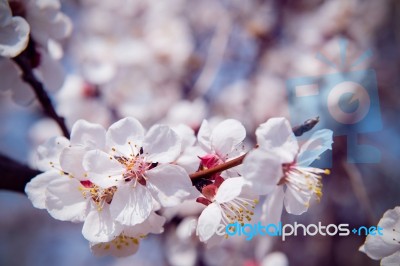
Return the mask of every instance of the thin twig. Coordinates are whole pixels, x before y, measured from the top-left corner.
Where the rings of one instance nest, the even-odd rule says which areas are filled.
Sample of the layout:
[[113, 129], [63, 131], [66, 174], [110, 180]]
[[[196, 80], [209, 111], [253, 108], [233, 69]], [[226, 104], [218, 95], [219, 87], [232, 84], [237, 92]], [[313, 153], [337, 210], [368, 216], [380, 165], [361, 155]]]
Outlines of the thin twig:
[[13, 61], [19, 66], [22, 71], [22, 75], [21, 76], [23, 80], [31, 86], [35, 93], [37, 98], [38, 99], [46, 114], [48, 116], [54, 120], [57, 123], [65, 137], [69, 138], [69, 132], [64, 120], [64, 118], [59, 116], [56, 112], [52, 103], [43, 85], [36, 77], [33, 72], [31, 64], [29, 60], [28, 53], [22, 52], [21, 54], [13, 58]]
[[242, 164], [244, 159], [247, 154], [247, 153], [244, 154], [232, 160], [228, 161], [224, 163], [208, 169], [203, 170], [193, 173], [189, 175], [192, 180], [202, 178], [204, 178], [223, 171], [234, 167], [239, 165]]

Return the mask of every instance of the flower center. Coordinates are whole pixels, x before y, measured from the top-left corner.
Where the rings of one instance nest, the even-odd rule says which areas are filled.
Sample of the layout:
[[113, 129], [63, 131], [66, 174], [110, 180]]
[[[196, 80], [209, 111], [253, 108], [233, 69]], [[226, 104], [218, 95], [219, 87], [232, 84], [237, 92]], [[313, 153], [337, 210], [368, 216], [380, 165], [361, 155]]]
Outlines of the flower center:
[[100, 248], [105, 250], [109, 250], [113, 248], [120, 250], [132, 248], [139, 245], [141, 239], [145, 238], [145, 235], [141, 235], [137, 237], [132, 237], [121, 234], [111, 241], [106, 243], [101, 243], [97, 244], [98, 248]]
[[328, 175], [331, 172], [327, 169], [323, 170], [318, 168], [308, 167], [302, 167], [298, 166], [294, 163], [287, 164], [283, 164], [282, 169], [284, 174], [278, 183], [279, 186], [285, 184], [289, 185], [293, 188], [299, 192], [306, 194], [314, 193], [319, 201], [322, 196], [322, 174]]
[[97, 207], [98, 211], [101, 211], [106, 203], [109, 204], [111, 203], [113, 196], [117, 189], [117, 187], [115, 186], [105, 189], [102, 188], [94, 184], [87, 180], [88, 181], [81, 181], [81, 186], [79, 188], [84, 198], [86, 199], [90, 197]]
[[125, 172], [123, 173], [123, 177], [125, 181], [125, 182], [129, 182], [133, 180], [135, 181], [135, 186], [137, 182], [141, 184], [142, 185], [146, 185], [146, 181], [147, 179], [145, 175], [145, 172], [150, 169], [150, 168], [152, 164], [145, 161], [143, 156], [142, 155], [138, 155], [129, 158], [116, 156], [115, 157], [125, 168]]
[[259, 203], [258, 199], [251, 199], [238, 197], [233, 200], [225, 203], [220, 203], [220, 207], [222, 211], [223, 217], [222, 221], [224, 225], [230, 224], [236, 222], [240, 223], [243, 227], [245, 221], [250, 222], [254, 213], [255, 206]]
[[[129, 182], [134, 180], [134, 187], [139, 183], [145, 186], [147, 178], [146, 175], [146, 171], [157, 166], [157, 163], [148, 162], [142, 148], [141, 147], [139, 153], [135, 154], [130, 142], [128, 143], [131, 147], [132, 152], [129, 156], [121, 155], [114, 155], [114, 157], [120, 164], [124, 166], [125, 170], [123, 177], [125, 182]], [[112, 148], [112, 152], [116, 152], [116, 148]], [[137, 147], [135, 144], [135, 148]]]

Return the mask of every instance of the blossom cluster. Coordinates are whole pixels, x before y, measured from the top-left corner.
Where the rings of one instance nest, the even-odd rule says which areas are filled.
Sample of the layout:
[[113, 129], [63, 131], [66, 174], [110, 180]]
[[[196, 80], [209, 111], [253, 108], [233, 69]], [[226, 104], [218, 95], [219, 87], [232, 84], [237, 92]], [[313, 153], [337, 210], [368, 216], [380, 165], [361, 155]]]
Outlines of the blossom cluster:
[[[92, 251], [96, 254], [111, 254], [117, 256], [126, 256], [136, 252], [141, 239], [147, 235], [162, 233], [166, 218], [161, 215], [162, 210], [177, 206], [186, 200], [206, 206], [198, 218], [196, 233], [201, 241], [213, 246], [224, 239], [215, 233], [218, 226], [236, 222], [242, 223], [251, 221], [260, 197], [267, 196], [262, 206], [264, 219], [280, 219], [283, 204], [289, 213], [300, 214], [306, 211], [313, 197], [321, 197], [321, 175], [327, 171], [308, 166], [332, 145], [332, 131], [326, 129], [318, 130], [300, 148], [288, 121], [284, 118], [273, 118], [260, 125], [256, 132], [258, 146], [246, 152], [243, 143], [247, 134], [244, 127], [238, 120], [226, 119], [212, 128], [205, 119], [196, 135], [191, 128], [182, 125], [172, 128], [166, 125], [157, 124], [146, 130], [136, 118], [128, 117], [115, 122], [107, 130], [100, 125], [80, 120], [73, 125], [70, 139], [63, 137], [52, 138], [37, 149], [37, 167], [44, 171], [27, 184], [25, 191], [35, 207], [47, 210], [51, 216], [62, 221], [83, 222], [82, 234], [90, 243]], [[243, 162], [227, 167], [233, 162], [244, 157]]]
[[34, 69], [36, 74], [44, 84], [48, 90], [53, 92], [61, 88], [64, 81], [64, 70], [58, 60], [62, 57], [62, 49], [59, 42], [70, 35], [72, 30], [72, 24], [69, 18], [59, 10], [62, 8], [59, 0], [51, 1], [40, 0], [36, 1], [28, 0], [0, 0], [0, 12], [1, 16], [0, 27], [0, 70], [2, 74], [2, 78], [3, 86], [0, 87], [0, 91], [11, 90], [13, 98], [16, 102], [25, 105], [33, 101], [34, 97], [33, 91], [29, 87], [20, 77], [21, 70], [14, 63], [11, 59], [19, 56], [24, 52], [24, 62]]

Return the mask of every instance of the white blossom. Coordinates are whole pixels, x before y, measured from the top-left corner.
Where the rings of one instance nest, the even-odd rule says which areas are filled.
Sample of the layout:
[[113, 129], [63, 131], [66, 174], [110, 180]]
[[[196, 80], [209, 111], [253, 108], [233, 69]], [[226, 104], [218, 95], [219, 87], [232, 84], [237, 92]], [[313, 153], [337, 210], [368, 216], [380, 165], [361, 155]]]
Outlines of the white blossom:
[[328, 174], [330, 171], [308, 166], [314, 161], [327, 149], [331, 149], [332, 142], [332, 131], [325, 129], [317, 131], [310, 137], [310, 139], [299, 148], [296, 138], [288, 121], [283, 118], [271, 118], [265, 123], [260, 125], [256, 132], [257, 140], [259, 147], [246, 156], [243, 167], [244, 171], [244, 178], [249, 181], [251, 188], [261, 195], [267, 195], [267, 198], [263, 205], [263, 218], [276, 223], [280, 220], [283, 204], [289, 213], [299, 215], [303, 213], [308, 209], [311, 198], [315, 194], [319, 199], [322, 195], [322, 191], [321, 174]]
[[375, 260], [381, 260], [381, 266], [394, 266], [399, 264], [400, 258], [400, 207], [396, 207], [393, 209], [391, 209], [385, 212], [383, 216], [380, 220], [378, 224], [378, 231], [375, 232], [375, 235], [369, 234], [366, 239], [365, 243], [361, 246], [359, 250], [365, 253], [371, 258]]
[[21, 53], [26, 47], [28, 43], [28, 39], [30, 30], [29, 24], [27, 23], [25, 19], [19, 16], [13, 16], [7, 0], [1, 0], [0, 3], [0, 56], [5, 57], [14, 57]]
[[111, 213], [115, 220], [124, 225], [133, 226], [146, 220], [153, 208], [153, 199], [164, 207], [169, 207], [177, 205], [189, 195], [192, 187], [188, 174], [182, 167], [171, 164], [179, 154], [181, 146], [179, 139], [175, 132], [167, 126], [155, 125], [146, 133], [140, 122], [133, 118], [125, 118], [111, 125], [106, 134], [106, 151], [94, 150], [87, 152], [83, 160], [83, 164], [88, 173], [88, 179], [94, 183], [106, 188], [118, 187], [111, 204]]
[[200, 241], [206, 242], [219, 236], [215, 235], [219, 225], [221, 224], [225, 226], [231, 223], [237, 222], [241, 224], [251, 221], [251, 218], [254, 214], [254, 210], [255, 206], [258, 202], [258, 197], [253, 194], [246, 186], [246, 183], [244, 179], [240, 177], [234, 177], [226, 180], [218, 187], [214, 185], [209, 185], [203, 189], [202, 193], [205, 197], [197, 201], [207, 204], [207, 207], [204, 209], [199, 218], [196, 232], [200, 239]]

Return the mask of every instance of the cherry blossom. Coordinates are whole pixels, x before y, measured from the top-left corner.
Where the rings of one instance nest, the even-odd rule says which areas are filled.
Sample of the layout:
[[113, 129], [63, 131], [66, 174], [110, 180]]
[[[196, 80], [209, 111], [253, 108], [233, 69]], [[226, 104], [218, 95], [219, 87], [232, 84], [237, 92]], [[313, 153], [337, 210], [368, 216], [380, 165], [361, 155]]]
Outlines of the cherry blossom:
[[[218, 227], [221, 223], [225, 226], [231, 223], [237, 222], [241, 223], [250, 222], [253, 215], [255, 206], [258, 202], [258, 197], [249, 190], [246, 186], [246, 181], [240, 177], [234, 177], [226, 180], [218, 187], [214, 184], [206, 186], [201, 190], [204, 197], [200, 197], [197, 201], [207, 205], [201, 214], [199, 218], [196, 232], [200, 239], [200, 241], [206, 242], [210, 240], [214, 242], [218, 236], [215, 234]], [[215, 239], [211, 240], [212, 236]]]
[[378, 224], [378, 228], [382, 228], [383, 230], [380, 235], [379, 232], [375, 232], [375, 235], [369, 234], [366, 239], [364, 244], [360, 248], [359, 250], [365, 253], [371, 258], [375, 260], [381, 260], [381, 266], [392, 266], [397, 265], [400, 260], [400, 207], [396, 207], [393, 209], [391, 209], [385, 212], [383, 216], [380, 220]]
[[87, 122], [83, 120], [79, 120], [74, 125], [71, 132], [71, 140], [69, 141], [63, 137], [57, 137], [52, 139], [42, 146], [38, 148], [38, 165], [47, 171], [39, 175], [27, 184], [25, 191], [33, 203], [35, 207], [47, 209], [54, 218], [65, 221], [80, 222], [84, 222], [82, 233], [89, 241], [108, 241], [118, 235], [121, 228], [111, 217], [109, 207], [116, 189], [115, 187], [107, 188], [103, 188], [89, 181], [85, 172], [82, 166], [82, 158], [85, 153], [91, 149], [104, 147], [105, 141], [105, 129], [98, 125]]
[[244, 160], [244, 176], [249, 182], [251, 187], [260, 195], [267, 195], [267, 198], [263, 205], [263, 220], [267, 219], [272, 222], [279, 222], [283, 206], [283, 204], [289, 213], [299, 215], [307, 211], [312, 196], [316, 195], [319, 199], [322, 195], [322, 191], [321, 174], [329, 174], [329, 170], [324, 170], [308, 166], [315, 160], [327, 149], [331, 149], [332, 142], [332, 131], [325, 129], [316, 131], [307, 142], [303, 144], [300, 148], [290, 126], [289, 122], [283, 118], [271, 118], [265, 123], [260, 125], [256, 131], [259, 148], [249, 153]]
[[153, 208], [153, 199], [164, 207], [175, 206], [191, 194], [192, 185], [186, 171], [180, 166], [169, 164], [175, 160], [180, 152], [181, 144], [177, 135], [172, 129], [163, 125], [154, 125], [146, 134], [140, 122], [133, 118], [125, 118], [110, 126], [106, 134], [106, 151], [98, 150], [93, 150], [86, 153], [83, 159], [83, 165], [88, 174], [88, 180], [105, 188], [117, 187], [111, 206], [111, 213], [119, 223], [131, 226], [141, 223], [147, 219]]
[[142, 223], [137, 225], [128, 227], [124, 226], [120, 234], [113, 239], [107, 242], [91, 242], [90, 247], [93, 253], [94, 254], [99, 256], [110, 255], [118, 257], [123, 257], [135, 254], [138, 250], [141, 240], [151, 233], [154, 234], [161, 234], [164, 230], [163, 226], [165, 222], [165, 218], [156, 214], [157, 213], [152, 212], [149, 217], [149, 219]]
[[[200, 157], [203, 168], [210, 168], [230, 160], [242, 154], [243, 152], [243, 145], [242, 143], [246, 136], [246, 131], [243, 125], [239, 121], [232, 119], [227, 119], [217, 124], [215, 128], [211, 129], [207, 120], [203, 120], [197, 136], [198, 140], [198, 144], [207, 154], [201, 157]], [[224, 176], [238, 176], [238, 167], [231, 169], [221, 174]]]

